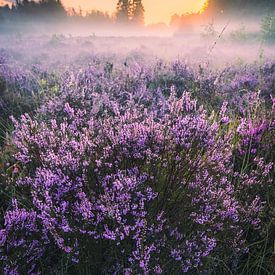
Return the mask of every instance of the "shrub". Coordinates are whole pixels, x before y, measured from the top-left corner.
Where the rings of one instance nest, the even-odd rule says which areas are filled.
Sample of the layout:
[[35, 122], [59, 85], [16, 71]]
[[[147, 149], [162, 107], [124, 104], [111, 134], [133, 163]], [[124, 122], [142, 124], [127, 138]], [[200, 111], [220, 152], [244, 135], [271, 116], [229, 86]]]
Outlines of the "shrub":
[[246, 234], [260, 228], [259, 216], [265, 205], [260, 196], [268, 185], [268, 177], [273, 164], [265, 164], [263, 158], [251, 156], [250, 163], [254, 167], [240, 170], [240, 166], [234, 166], [234, 155], [242, 158], [244, 147], [248, 146], [245, 141], [246, 131], [244, 120], [239, 128], [240, 150], [234, 144], [234, 135], [229, 129], [231, 124], [225, 104], [216, 118], [208, 115], [186, 92], [178, 100], [173, 89], [167, 101], [158, 102], [161, 112], [157, 113], [155, 109], [127, 102], [126, 106], [118, 105], [117, 101], [102, 99], [106, 112], [94, 109], [95, 102], [87, 89], [81, 96], [72, 90], [52, 107], [51, 102], [45, 105], [35, 120], [25, 114], [20, 121], [15, 121], [14, 141], [17, 148], [16, 158], [19, 166], [16, 178], [16, 195], [13, 199], [13, 206], [5, 215], [5, 226], [1, 233], [2, 254], [6, 272], [36, 272], [47, 269], [45, 263], [52, 262], [53, 250], [61, 256], [51, 269], [60, 270], [61, 259], [67, 259], [69, 270], [79, 269], [84, 266], [94, 272], [143, 273], [189, 272], [200, 270], [216, 271], [218, 259], [226, 259], [226, 263], [233, 267], [239, 257], [247, 252]]

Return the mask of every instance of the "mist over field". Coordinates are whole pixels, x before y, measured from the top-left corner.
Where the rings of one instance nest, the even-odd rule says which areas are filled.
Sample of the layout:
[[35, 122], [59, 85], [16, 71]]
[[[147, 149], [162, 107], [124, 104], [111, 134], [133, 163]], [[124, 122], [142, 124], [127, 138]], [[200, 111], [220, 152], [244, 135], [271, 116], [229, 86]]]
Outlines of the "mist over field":
[[[0, 2], [0, 274], [88, 274], [223, 274], [227, 275], [275, 274], [275, 181], [274, 157], [275, 146], [275, 0], [237, 0], [181, 1], [171, 1], [146, 11], [149, 1], [133, 0], [104, 1], [107, 11], [94, 9], [88, 10], [82, 1], [75, 2], [50, 0], [32, 1], [24, 0]], [[167, 22], [167, 12], [178, 6], [179, 11]], [[154, 13], [162, 22], [153, 20]]]
[[[184, 58], [192, 62], [213, 62], [219, 65], [224, 63], [240, 61], [247, 62], [255, 62], [259, 57], [274, 58], [274, 16], [274, 2], [269, 0], [261, 1], [231, 1], [231, 5], [224, 1], [207, 1], [198, 13], [172, 14], [169, 25], [159, 22], [144, 26], [144, 8], [137, 10], [136, 15], [127, 15], [123, 9], [116, 13], [109, 13], [97, 10], [83, 11], [80, 6], [77, 10], [69, 7], [64, 8], [61, 2], [53, 0], [38, 3], [25, 0], [11, 6], [11, 1], [9, 6], [3, 6], [0, 10], [0, 28], [1, 44], [3, 48], [12, 48], [22, 41], [42, 37], [40, 44], [35, 46], [37, 51], [30, 50], [30, 56], [38, 55], [45, 50], [64, 46], [63, 48], [67, 55], [90, 51], [103, 52], [124, 53], [134, 51], [166, 59], [177, 58]], [[24, 54], [28, 55], [27, 48]]]

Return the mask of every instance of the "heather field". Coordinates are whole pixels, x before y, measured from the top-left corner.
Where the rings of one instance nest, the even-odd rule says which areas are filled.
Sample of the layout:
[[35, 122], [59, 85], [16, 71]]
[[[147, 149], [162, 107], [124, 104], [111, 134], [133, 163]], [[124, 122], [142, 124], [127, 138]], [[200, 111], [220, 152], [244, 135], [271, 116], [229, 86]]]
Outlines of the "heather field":
[[275, 194], [274, 179], [275, 45], [271, 43], [259, 46], [258, 41], [250, 40], [240, 43], [230, 36], [211, 40], [205, 37], [102, 37], [94, 35], [82, 37], [67, 35], [27, 35], [14, 34], [0, 36], [0, 265], [3, 274], [238, 274], [275, 274]]

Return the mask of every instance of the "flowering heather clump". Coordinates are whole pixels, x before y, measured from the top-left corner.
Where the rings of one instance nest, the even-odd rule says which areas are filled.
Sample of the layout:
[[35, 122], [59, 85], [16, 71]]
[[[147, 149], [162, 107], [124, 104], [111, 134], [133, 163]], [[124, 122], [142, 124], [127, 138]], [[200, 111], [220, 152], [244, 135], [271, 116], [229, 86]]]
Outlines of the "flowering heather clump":
[[[230, 66], [213, 70], [204, 65], [196, 66], [179, 60], [167, 62], [150, 58], [137, 50], [127, 55], [84, 52], [70, 55], [66, 50], [60, 54], [60, 47], [52, 47], [51, 54], [31, 40], [19, 47], [23, 53], [16, 55], [17, 50], [0, 50], [0, 137], [1, 141], [0, 162], [0, 189], [1, 211], [0, 247], [1, 267], [5, 274], [167, 274], [195, 273], [210, 274], [227, 274], [228, 270], [235, 274], [259, 273], [275, 270], [270, 267], [273, 246], [272, 217], [275, 207], [272, 203], [272, 178], [274, 155], [274, 62], [242, 66]], [[67, 51], [71, 51], [80, 40], [63, 38]], [[254, 265], [255, 255], [260, 255], [260, 263]], [[13, 131], [7, 128], [12, 119]], [[262, 268], [263, 257], [268, 264]], [[32, 55], [25, 54], [32, 48]], [[40, 43], [49, 43], [41, 38]], [[99, 43], [95, 37], [92, 43]]]
[[15, 61], [10, 61], [11, 57], [6, 53], [4, 52], [0, 52], [0, 77], [5, 80], [6, 85], [14, 88], [15, 89], [19, 89], [22, 91], [32, 92], [33, 91], [38, 91], [39, 87], [36, 77], [31, 71], [30, 69], [19, 66], [17, 65]]
[[[259, 216], [265, 205], [258, 192], [267, 188], [272, 164], [265, 164], [264, 159], [255, 156], [256, 170], [244, 169], [240, 171], [234, 166], [235, 145], [232, 125], [225, 103], [218, 114], [209, 115], [186, 91], [177, 99], [175, 87], [170, 90], [170, 95], [166, 100], [160, 89], [155, 101], [147, 101], [146, 86], [143, 95], [134, 90], [129, 99], [123, 100], [125, 92], [115, 93], [117, 89], [106, 91], [102, 82], [100, 87], [90, 79], [93, 73], [86, 71], [73, 81], [64, 83], [62, 94], [41, 107], [34, 119], [24, 114], [19, 121], [14, 119], [15, 130], [13, 138], [17, 149], [15, 157], [20, 170], [14, 177], [16, 188], [13, 205], [5, 214], [5, 223], [1, 233], [1, 253], [6, 273], [33, 273], [50, 268], [59, 270], [58, 262], [45, 267], [45, 263], [53, 262], [53, 251], [70, 263], [71, 269], [79, 265], [88, 265], [93, 272], [105, 273], [179, 273], [200, 270], [215, 272], [220, 257], [228, 258], [227, 264], [231, 265], [247, 252], [246, 233], [250, 230], [258, 230], [261, 225]], [[99, 72], [96, 78], [105, 77], [104, 72]]]

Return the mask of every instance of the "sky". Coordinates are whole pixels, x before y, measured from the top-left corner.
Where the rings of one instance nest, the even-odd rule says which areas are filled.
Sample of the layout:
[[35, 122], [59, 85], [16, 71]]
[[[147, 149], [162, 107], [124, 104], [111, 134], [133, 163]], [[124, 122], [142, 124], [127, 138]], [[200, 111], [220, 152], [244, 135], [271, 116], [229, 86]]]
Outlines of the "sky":
[[[188, 12], [197, 12], [203, 7], [205, 0], [143, 0], [145, 11], [145, 23], [148, 24], [163, 22], [169, 24], [172, 15], [176, 13], [181, 14]], [[62, 0], [63, 4], [67, 7], [73, 7], [77, 9], [80, 7], [84, 10], [89, 10], [96, 9], [112, 13], [115, 11], [117, 0]]]
[[[184, 13], [191, 12], [195, 12], [199, 11], [203, 7], [205, 0], [143, 0], [145, 11], [145, 23], [150, 24], [162, 22], [169, 24], [172, 15], [176, 13], [180, 15]], [[61, 0], [63, 4], [66, 8], [72, 7], [79, 11], [79, 7], [84, 11], [96, 9], [97, 10], [105, 11], [111, 14], [115, 12], [117, 0]], [[0, 4], [6, 2], [12, 2], [12, 0], [0, 0]]]

